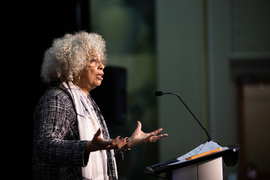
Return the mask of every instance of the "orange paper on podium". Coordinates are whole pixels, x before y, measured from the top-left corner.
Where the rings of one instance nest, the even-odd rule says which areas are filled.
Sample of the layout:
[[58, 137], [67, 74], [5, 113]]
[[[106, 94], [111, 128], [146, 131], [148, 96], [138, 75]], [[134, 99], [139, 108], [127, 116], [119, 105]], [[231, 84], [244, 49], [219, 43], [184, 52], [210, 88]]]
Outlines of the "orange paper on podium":
[[219, 148], [208, 151], [203, 153], [199, 154], [189, 157], [186, 158], [186, 160], [190, 160], [195, 159], [199, 157], [201, 157], [212, 153], [222, 151], [222, 147], [219, 147]]

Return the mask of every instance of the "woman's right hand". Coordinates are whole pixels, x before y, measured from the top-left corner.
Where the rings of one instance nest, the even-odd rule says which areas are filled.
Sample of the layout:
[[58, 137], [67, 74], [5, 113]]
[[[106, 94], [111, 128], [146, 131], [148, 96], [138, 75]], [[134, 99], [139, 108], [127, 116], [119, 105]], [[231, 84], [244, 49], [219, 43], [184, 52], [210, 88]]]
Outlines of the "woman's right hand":
[[102, 131], [102, 130], [100, 127], [99, 129], [94, 136], [92, 140], [87, 142], [86, 145], [85, 149], [86, 153], [89, 153], [94, 151], [103, 150], [117, 149], [121, 149], [123, 146], [127, 144], [127, 141], [128, 137], [124, 138], [122, 138], [119, 136], [114, 139], [111, 141], [106, 140], [101, 137]]

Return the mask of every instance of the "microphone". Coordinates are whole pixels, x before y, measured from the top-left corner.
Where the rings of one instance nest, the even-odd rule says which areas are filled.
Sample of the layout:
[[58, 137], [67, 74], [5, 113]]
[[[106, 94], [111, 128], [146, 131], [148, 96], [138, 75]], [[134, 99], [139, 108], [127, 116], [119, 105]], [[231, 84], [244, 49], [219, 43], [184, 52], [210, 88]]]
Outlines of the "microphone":
[[213, 140], [212, 139], [209, 135], [207, 131], [204, 127], [196, 117], [185, 103], [178, 94], [174, 93], [165, 93], [161, 91], [156, 91], [155, 94], [155, 96], [161, 96], [169, 94], [177, 96], [187, 109], [199, 124], [201, 127], [205, 132], [207, 136], [209, 141]]

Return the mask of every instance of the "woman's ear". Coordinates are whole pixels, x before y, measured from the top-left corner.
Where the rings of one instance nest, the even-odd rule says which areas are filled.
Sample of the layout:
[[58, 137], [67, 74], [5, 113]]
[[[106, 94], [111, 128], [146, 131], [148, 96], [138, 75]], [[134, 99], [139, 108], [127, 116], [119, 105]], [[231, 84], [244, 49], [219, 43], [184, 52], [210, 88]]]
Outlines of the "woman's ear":
[[73, 84], [77, 84], [76, 85], [80, 82], [80, 73], [78, 73], [78, 75], [74, 78], [73, 83]]

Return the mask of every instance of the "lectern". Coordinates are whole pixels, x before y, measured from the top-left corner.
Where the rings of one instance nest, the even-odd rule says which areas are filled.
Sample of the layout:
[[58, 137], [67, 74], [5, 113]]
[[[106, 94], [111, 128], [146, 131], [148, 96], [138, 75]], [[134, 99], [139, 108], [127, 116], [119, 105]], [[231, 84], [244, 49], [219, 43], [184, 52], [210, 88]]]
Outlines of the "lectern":
[[230, 167], [234, 166], [237, 162], [238, 158], [238, 152], [240, 148], [240, 145], [232, 145], [228, 147], [227, 145], [228, 149], [203, 156], [191, 160], [187, 160], [183, 162], [177, 161], [177, 159], [173, 159], [156, 164], [149, 166], [147, 166], [144, 172], [145, 175], [155, 175], [166, 172], [166, 179], [171, 180], [223, 180], [223, 160], [226, 166]]

